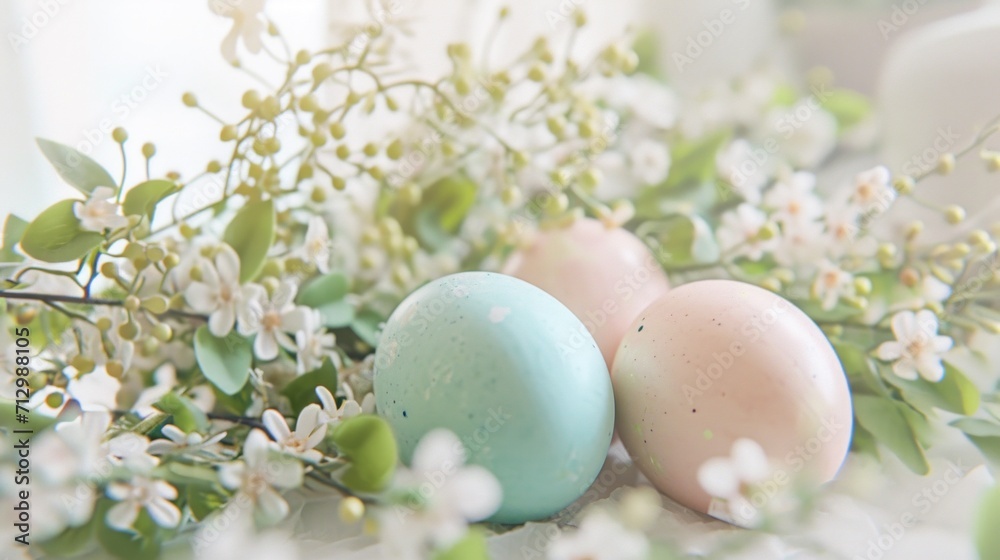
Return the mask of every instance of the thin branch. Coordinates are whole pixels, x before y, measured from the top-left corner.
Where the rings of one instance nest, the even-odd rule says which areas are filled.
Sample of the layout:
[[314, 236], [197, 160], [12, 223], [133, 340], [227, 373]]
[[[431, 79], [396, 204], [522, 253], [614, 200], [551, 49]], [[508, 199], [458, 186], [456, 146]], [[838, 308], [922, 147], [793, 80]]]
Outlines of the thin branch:
[[[45, 294], [30, 292], [23, 292], [4, 290], [0, 290], [0, 299], [40, 301], [50, 305], [54, 303], [65, 303], [96, 306], [123, 307], [125, 302], [121, 300], [70, 296], [54, 294]], [[166, 316], [190, 319], [205, 322], [209, 319], [203, 315], [176, 310], [170, 310], [157, 316]]]

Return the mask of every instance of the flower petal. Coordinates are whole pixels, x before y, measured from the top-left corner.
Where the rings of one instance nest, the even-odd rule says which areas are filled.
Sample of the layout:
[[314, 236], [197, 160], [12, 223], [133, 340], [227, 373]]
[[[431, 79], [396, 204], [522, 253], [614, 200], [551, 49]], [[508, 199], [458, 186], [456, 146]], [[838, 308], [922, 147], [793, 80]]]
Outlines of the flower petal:
[[946, 352], [952, 348], [953, 344], [953, 339], [949, 337], [945, 336], [935, 336], [932, 341], [931, 347], [935, 353], [940, 354]]
[[168, 528], [173, 528], [179, 525], [181, 518], [181, 513], [177, 506], [165, 499], [161, 498], [156, 498], [146, 502], [145, 507], [150, 516], [157, 525]]
[[471, 522], [483, 520], [493, 514], [500, 506], [502, 499], [502, 487], [494, 475], [483, 467], [474, 465], [462, 469], [453, 476], [445, 485], [450, 498], [455, 500], [455, 506], [465, 519]]
[[892, 317], [891, 322], [892, 330], [897, 340], [905, 344], [916, 336], [918, 330], [917, 327], [915, 314], [910, 311], [902, 311], [897, 313]]
[[209, 321], [209, 329], [212, 334], [219, 338], [224, 338], [232, 331], [235, 324], [235, 312], [231, 304], [220, 308], [211, 314]]
[[412, 470], [425, 473], [454, 468], [465, 463], [465, 447], [454, 433], [447, 429], [439, 428], [424, 435], [414, 450], [412, 461]]
[[140, 507], [138, 503], [130, 501], [126, 501], [117, 504], [109, 509], [106, 515], [106, 522], [111, 527], [123, 531], [130, 531], [138, 515]]
[[279, 347], [274, 332], [262, 331], [257, 334], [254, 344], [254, 353], [261, 361], [272, 361], [278, 357]]
[[131, 485], [121, 482], [112, 482], [107, 486], [106, 491], [107, 496], [117, 501], [125, 500], [131, 494]]
[[734, 442], [731, 450], [732, 466], [740, 479], [746, 482], [758, 482], [767, 479], [771, 474], [770, 464], [763, 449], [756, 441], [746, 438], [742, 438]]
[[709, 460], [702, 464], [697, 473], [697, 479], [702, 488], [711, 496], [726, 498], [738, 494], [740, 482], [733, 467], [727, 458], [717, 457]]
[[280, 494], [271, 488], [264, 488], [257, 496], [257, 510], [261, 523], [265, 525], [271, 525], [283, 519], [288, 515], [289, 509], [289, 505]]
[[182, 443], [186, 442], [187, 434], [177, 426], [170, 424], [161, 427], [161, 433], [174, 443]]
[[918, 373], [916, 368], [911, 360], [901, 359], [894, 362], [892, 368], [894, 373], [899, 377], [908, 380], [916, 380], [918, 377]]
[[917, 368], [921, 377], [930, 382], [938, 382], [943, 378], [945, 370], [939, 357], [929, 354], [924, 354], [919, 360], [917, 364]]
[[291, 437], [292, 433], [284, 417], [276, 409], [269, 409], [264, 411], [262, 417], [262, 421], [265, 427], [275, 441], [280, 443], [286, 441]]
[[323, 386], [317, 386], [315, 390], [317, 396], [322, 404], [322, 407], [330, 413], [337, 410], [336, 401], [330, 390]]
[[230, 463], [226, 463], [219, 466], [219, 480], [223, 486], [231, 490], [239, 488], [242, 484], [245, 476], [246, 468], [246, 464], [241, 461], [235, 461]]
[[235, 251], [227, 245], [222, 245], [222, 247], [215, 257], [216, 268], [221, 282], [228, 285], [239, 285], [240, 263], [239, 257]]
[[903, 346], [899, 342], [893, 341], [888, 341], [881, 344], [876, 350], [876, 354], [879, 359], [887, 361], [893, 361], [898, 359], [902, 356]]

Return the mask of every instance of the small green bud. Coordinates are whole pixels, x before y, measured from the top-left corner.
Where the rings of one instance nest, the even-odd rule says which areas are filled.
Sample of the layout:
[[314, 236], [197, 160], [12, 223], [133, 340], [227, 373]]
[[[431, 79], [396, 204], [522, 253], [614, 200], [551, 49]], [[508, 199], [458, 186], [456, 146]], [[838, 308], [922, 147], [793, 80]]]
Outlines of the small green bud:
[[112, 136], [115, 142], [122, 144], [128, 139], [128, 135], [126, 130], [121, 127], [116, 127], [112, 132]]
[[147, 159], [152, 158], [156, 152], [156, 148], [154, 144], [148, 142], [142, 145], [142, 150], [143, 156]]
[[241, 100], [241, 104], [246, 108], [252, 110], [256, 110], [261, 102], [260, 94], [255, 90], [247, 90], [242, 96]]
[[386, 150], [386, 154], [390, 159], [395, 160], [400, 159], [403, 155], [404, 149], [402, 141], [398, 139], [396, 139], [387, 146]]
[[238, 136], [238, 130], [236, 126], [232, 125], [226, 125], [221, 128], [220, 134], [220, 140], [226, 142], [235, 140]]
[[329, 129], [331, 136], [335, 139], [340, 140], [345, 136], [346, 132], [344, 125], [340, 122], [337, 122], [330, 124]]
[[196, 97], [193, 93], [187, 92], [182, 95], [182, 100], [183, 104], [189, 107], [195, 107], [199, 104]]
[[164, 295], [153, 295], [142, 301], [142, 307], [146, 310], [157, 315], [163, 314], [169, 310], [170, 302]]
[[956, 205], [952, 205], [945, 208], [944, 212], [945, 218], [949, 224], [958, 224], [965, 220], [966, 214], [965, 210], [960, 206]]

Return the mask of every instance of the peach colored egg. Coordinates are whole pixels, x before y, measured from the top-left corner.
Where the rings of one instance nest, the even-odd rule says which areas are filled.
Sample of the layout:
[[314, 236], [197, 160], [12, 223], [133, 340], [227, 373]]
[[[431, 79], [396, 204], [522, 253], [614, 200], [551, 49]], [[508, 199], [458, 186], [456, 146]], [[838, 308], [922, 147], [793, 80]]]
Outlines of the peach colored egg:
[[643, 311], [630, 327], [619, 348], [611, 371], [616, 403], [616, 430], [638, 467], [662, 493], [691, 508], [707, 513], [716, 505], [699, 483], [698, 470], [708, 459], [729, 457], [733, 443], [743, 437], [756, 441], [763, 449], [772, 468], [771, 486], [775, 491], [800, 475], [821, 483], [834, 478], [846, 456], [852, 433], [853, 416], [848, 383], [840, 362], [826, 336], [807, 315], [779, 295], [749, 284], [724, 280], [704, 280], [676, 287]]
[[621, 228], [608, 228], [595, 219], [578, 219], [569, 227], [540, 231], [529, 247], [514, 253], [504, 265], [502, 272], [524, 280], [549, 293], [571, 310], [584, 324], [593, 336], [610, 369], [620, 341], [633, 321], [644, 308], [668, 291], [668, 280], [652, 251], [636, 236]]

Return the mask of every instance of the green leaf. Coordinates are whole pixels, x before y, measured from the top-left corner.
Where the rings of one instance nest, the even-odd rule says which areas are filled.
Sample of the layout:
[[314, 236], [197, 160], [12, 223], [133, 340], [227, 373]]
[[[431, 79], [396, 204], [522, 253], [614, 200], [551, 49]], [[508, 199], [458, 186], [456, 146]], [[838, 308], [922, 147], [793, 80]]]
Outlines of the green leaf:
[[821, 105], [824, 110], [832, 114], [837, 121], [840, 129], [843, 130], [859, 123], [871, 113], [871, 103], [867, 97], [857, 92], [842, 89], [838, 89], [831, 92], [827, 92], [821, 96]]
[[700, 216], [694, 215], [673, 214], [657, 221], [643, 224], [642, 231], [637, 233], [640, 238], [650, 234], [656, 239], [660, 246], [657, 252], [662, 263], [668, 269], [692, 264], [714, 262], [719, 258], [720, 251], [710, 227]]
[[226, 496], [218, 492], [212, 491], [207, 491], [202, 488], [188, 487], [185, 493], [187, 504], [195, 520], [200, 521], [221, 508], [226, 504], [227, 500]]
[[28, 226], [28, 222], [12, 214], [7, 217], [4, 225], [3, 234], [3, 245], [0, 249], [0, 263], [13, 263], [20, 262], [24, 259], [16, 252], [15, 248], [21, 240], [24, 232]]
[[173, 393], [167, 393], [156, 402], [153, 406], [162, 411], [169, 414], [173, 417], [171, 423], [187, 433], [205, 431], [209, 423], [206, 414], [187, 397]]
[[416, 237], [423, 245], [432, 249], [439, 249], [456, 233], [475, 202], [477, 190], [475, 183], [466, 176], [460, 174], [443, 178], [426, 188], [423, 193], [420, 205], [414, 208], [400, 204], [396, 206], [394, 214], [405, 232]]
[[896, 454], [909, 469], [918, 474], [925, 475], [931, 471], [926, 457], [907, 415], [902, 409], [906, 405], [885, 398], [867, 395], [854, 395], [854, 409], [856, 418], [859, 424], [873, 435], [880, 442]]
[[638, 57], [639, 63], [635, 71], [656, 78], [662, 78], [662, 72], [660, 67], [657, 63], [657, 38], [655, 33], [651, 29], [646, 29], [639, 33], [633, 43], [632, 48]]
[[49, 263], [60, 263], [78, 260], [100, 245], [105, 238], [97, 232], [83, 231], [73, 211], [75, 200], [63, 200], [45, 210], [25, 228], [21, 242], [22, 249], [30, 256], [38, 260]]
[[327, 388], [332, 394], [336, 394], [338, 378], [338, 372], [331, 359], [327, 356], [320, 368], [297, 377], [282, 390], [282, 394], [288, 397], [296, 417], [307, 405], [320, 402], [316, 394], [315, 389], [320, 386]]
[[95, 530], [96, 526], [104, 520], [98, 520], [95, 515], [84, 526], [67, 528], [56, 536], [41, 543], [40, 547], [51, 557], [62, 558], [74, 557], [87, 550], [92, 548], [94, 544]]
[[489, 560], [490, 556], [488, 550], [486, 538], [482, 531], [475, 528], [470, 528], [464, 537], [447, 549], [438, 552], [433, 556], [433, 560]]
[[980, 404], [980, 393], [977, 387], [960, 371], [950, 364], [945, 363], [945, 375], [939, 382], [935, 383], [920, 379], [910, 381], [901, 379], [896, 376], [889, 376], [890, 382], [901, 389], [904, 399], [924, 411], [929, 411], [932, 407], [968, 416], [975, 414]]
[[871, 359], [865, 349], [857, 344], [841, 340], [831, 341], [834, 348], [848, 377], [852, 392], [859, 392], [862, 388], [867, 392], [878, 395], [885, 395], [885, 390], [878, 381], [877, 372]]
[[227, 395], [233, 395], [239, 392], [248, 380], [252, 363], [252, 347], [248, 340], [234, 333], [224, 338], [219, 338], [212, 335], [207, 326], [201, 326], [195, 334], [195, 355], [199, 366], [206, 378], [214, 385]]
[[218, 479], [217, 472], [212, 467], [205, 465], [192, 465], [176, 462], [170, 462], [155, 469], [153, 474], [157, 477], [177, 486], [198, 486], [202, 491], [207, 486], [214, 486], [218, 484]]
[[873, 435], [859, 425], [855, 424], [851, 442], [851, 450], [857, 453], [869, 455], [876, 458], [880, 457], [877, 444], [877, 441]]
[[997, 486], [987, 492], [980, 503], [976, 525], [976, 535], [975, 540], [980, 560], [1000, 558], [1000, 518], [1000, 486]]
[[224, 232], [223, 240], [234, 249], [239, 256], [241, 263], [240, 280], [243, 284], [257, 277], [264, 265], [268, 253], [275, 239], [276, 212], [272, 200], [256, 202], [250, 202], [239, 210]]
[[155, 212], [156, 206], [165, 198], [176, 191], [176, 184], [167, 180], [151, 180], [136, 185], [126, 193], [122, 204], [122, 208], [125, 215], [134, 215], [147, 216], [152, 223]]
[[676, 140], [671, 145], [671, 157], [672, 161], [668, 177], [661, 187], [669, 190], [685, 185], [707, 182], [712, 180], [716, 174], [716, 156], [720, 148], [729, 140], [730, 134], [729, 130], [722, 130], [694, 140]]
[[360, 339], [373, 348], [377, 346], [379, 337], [381, 323], [384, 322], [384, 318], [377, 313], [369, 310], [364, 310], [358, 314], [350, 326], [353, 331]]
[[950, 425], [962, 431], [965, 435], [979, 450], [983, 455], [995, 468], [1000, 469], [1000, 425], [987, 420], [968, 418], [953, 421]]
[[238, 415], [244, 415], [253, 403], [253, 398], [254, 390], [252, 384], [246, 384], [242, 390], [233, 395], [229, 395], [223, 392], [217, 387], [213, 386], [213, 394], [215, 397], [217, 405], [224, 411]]
[[[112, 528], [105, 522], [98, 522], [97, 535], [99, 541], [105, 550], [116, 557], [126, 560], [145, 559], [155, 559], [160, 555], [161, 543], [158, 537], [159, 528], [143, 508], [139, 514], [134, 524], [135, 532], [122, 532]], [[94, 513], [99, 520], [103, 521], [107, 512], [115, 503], [109, 500], [102, 500]]]
[[84, 193], [89, 194], [98, 187], [103, 187], [117, 188], [117, 184], [109, 173], [95, 161], [86, 155], [70, 147], [46, 139], [38, 138], [37, 143], [45, 156], [64, 180]]
[[996, 437], [1000, 438], [1000, 424], [995, 423], [990, 421], [976, 418], [963, 418], [951, 422], [950, 425], [962, 431], [968, 435], [983, 437]]
[[343, 483], [353, 490], [369, 493], [377, 492], [385, 488], [391, 479], [398, 460], [398, 449], [390, 426], [383, 418], [372, 415], [361, 415], [344, 420], [333, 431], [332, 438], [340, 453], [351, 462], [342, 479]]
[[350, 325], [355, 317], [354, 307], [344, 299], [349, 289], [348, 279], [343, 274], [330, 274], [314, 279], [301, 289], [297, 298], [297, 303], [318, 310], [322, 316], [324, 325], [329, 328], [340, 328]]

